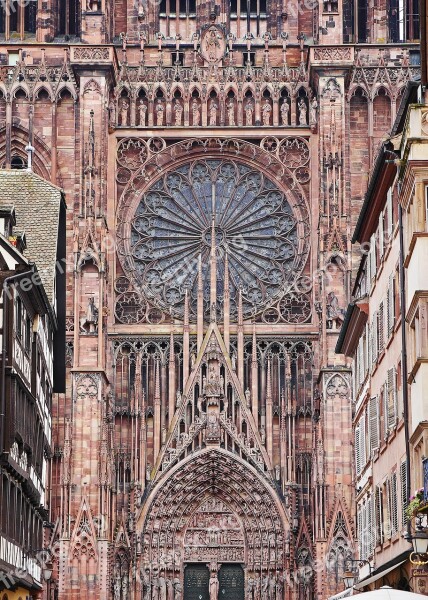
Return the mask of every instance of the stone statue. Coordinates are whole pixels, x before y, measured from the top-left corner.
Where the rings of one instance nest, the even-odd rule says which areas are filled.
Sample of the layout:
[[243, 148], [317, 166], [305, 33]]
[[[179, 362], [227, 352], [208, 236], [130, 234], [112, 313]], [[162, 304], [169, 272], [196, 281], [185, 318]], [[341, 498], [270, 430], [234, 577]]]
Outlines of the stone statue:
[[227, 111], [228, 121], [228, 125], [231, 126], [235, 126], [235, 109], [234, 102], [232, 98], [230, 98], [226, 105]]
[[148, 483], [151, 479], [151, 466], [149, 463], [146, 467], [146, 480]]
[[166, 580], [167, 596], [167, 600], [174, 600], [174, 585], [172, 579], [168, 578]]
[[275, 599], [276, 579], [274, 575], [272, 575], [269, 579], [269, 593], [268, 598], [271, 599]]
[[245, 105], [245, 110], [246, 126], [252, 126], [253, 124], [253, 118], [254, 108], [253, 104], [251, 100], [247, 100], [246, 104]]
[[122, 600], [128, 600], [128, 578], [125, 574], [122, 580]]
[[251, 576], [250, 576], [247, 581], [247, 596], [249, 600], [253, 600], [254, 580]]
[[269, 600], [268, 592], [269, 588], [269, 577], [267, 574], [262, 578], [261, 587], [261, 599], [264, 600]]
[[158, 578], [156, 577], [155, 576], [152, 580], [152, 600], [160, 600], [159, 595], [159, 591]]
[[245, 391], [245, 396], [247, 408], [251, 406], [251, 393], [248, 387]]
[[313, 99], [310, 106], [310, 125], [315, 125], [317, 121], [317, 115], [318, 103], [316, 98], [313, 98]]
[[182, 586], [179, 578], [175, 578], [174, 581], [174, 600], [182, 600]]
[[272, 108], [270, 103], [267, 99], [262, 108], [263, 120], [263, 125], [268, 126], [270, 125], [270, 123]]
[[200, 124], [200, 119], [201, 115], [199, 103], [195, 97], [192, 102], [192, 122], [193, 126], [199, 126]]
[[164, 108], [163, 103], [159, 100], [156, 107], [156, 122], [157, 126], [161, 126], [163, 125], [164, 115]]
[[236, 371], [236, 356], [233, 352], [231, 359], [231, 363], [232, 369], [234, 371]]
[[327, 318], [327, 328], [332, 329], [334, 325], [338, 325], [343, 319], [343, 310], [339, 306], [338, 298], [333, 291], [328, 293], [327, 298], [326, 314]]
[[166, 592], [167, 594], [166, 586], [166, 582], [165, 577], [161, 574], [158, 579], [157, 586], [158, 584], [158, 592], [159, 600], [166, 600]]
[[280, 465], [275, 465], [274, 469], [275, 471], [275, 477], [276, 481], [279, 481], [280, 479]]
[[194, 352], [192, 352], [190, 356], [190, 363], [191, 369], [193, 369], [195, 365], [196, 361], [196, 356]]
[[288, 126], [289, 122], [289, 111], [290, 107], [287, 99], [284, 99], [280, 109], [281, 115], [282, 125], [284, 126]]
[[213, 98], [210, 103], [209, 114], [209, 125], [212, 126], [216, 126], [217, 124], [217, 117], [218, 105], [215, 99]]
[[305, 100], [302, 98], [299, 99], [298, 105], [299, 121], [299, 125], [306, 125], [307, 123], [307, 108]]
[[180, 390], [177, 390], [176, 395], [176, 408], [180, 407], [182, 402], [182, 396]]
[[218, 600], [219, 584], [219, 583], [216, 572], [212, 572], [210, 577], [209, 586], [209, 590], [210, 600]]
[[143, 593], [142, 600], [150, 600], [151, 584], [150, 577], [150, 573], [148, 569], [145, 569], [144, 573], [143, 574], [142, 583]]
[[109, 104], [109, 120], [111, 128], [116, 126], [116, 105], [114, 100], [111, 100]]
[[261, 583], [260, 578], [258, 575], [254, 580], [254, 600], [260, 600]]
[[95, 305], [95, 301], [94, 297], [90, 297], [88, 301], [88, 308], [87, 306], [86, 316], [82, 318], [80, 324], [80, 328], [81, 332], [92, 334], [97, 332], [98, 328], [98, 309]]
[[115, 578], [114, 585], [114, 600], [120, 600], [121, 592], [121, 579], [119, 573], [117, 573]]
[[174, 106], [175, 120], [175, 125], [180, 127], [182, 123], [183, 107], [182, 105], [177, 99]]
[[139, 125], [142, 126], [146, 126], [146, 121], [147, 107], [144, 101], [140, 99], [139, 106]]
[[266, 431], [264, 426], [261, 426], [260, 431], [260, 436], [262, 445], [264, 445], [266, 441]]
[[123, 97], [121, 105], [121, 125], [123, 126], [127, 126], [128, 124], [128, 115], [129, 103], [127, 99]]

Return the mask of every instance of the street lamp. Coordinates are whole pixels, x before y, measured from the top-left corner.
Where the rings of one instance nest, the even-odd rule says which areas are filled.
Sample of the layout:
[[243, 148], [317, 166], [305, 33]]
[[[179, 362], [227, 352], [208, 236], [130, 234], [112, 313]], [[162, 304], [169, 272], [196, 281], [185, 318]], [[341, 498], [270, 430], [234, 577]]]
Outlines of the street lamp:
[[424, 531], [417, 531], [412, 537], [411, 541], [413, 546], [414, 553], [419, 555], [423, 554], [424, 555], [428, 553], [428, 534]]
[[345, 572], [343, 577], [344, 583], [346, 589], [352, 589], [354, 585], [355, 581], [355, 573], [349, 570]]

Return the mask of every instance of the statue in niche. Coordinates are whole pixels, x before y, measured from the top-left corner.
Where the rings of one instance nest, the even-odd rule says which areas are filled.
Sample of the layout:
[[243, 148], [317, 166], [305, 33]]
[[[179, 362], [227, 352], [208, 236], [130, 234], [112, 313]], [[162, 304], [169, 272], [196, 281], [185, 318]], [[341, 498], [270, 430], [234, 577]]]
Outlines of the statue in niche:
[[247, 595], [249, 599], [249, 600], [253, 600], [254, 580], [252, 576], [249, 576], [248, 580], [247, 581]]
[[232, 369], [235, 373], [236, 371], [236, 357], [235, 353], [233, 353], [231, 359], [231, 363]]
[[270, 102], [267, 99], [262, 108], [263, 121], [263, 125], [268, 126], [270, 125], [272, 109]]
[[219, 587], [219, 583], [216, 572], [212, 572], [210, 578], [209, 584], [209, 588], [210, 600], [217, 600], [218, 598]]
[[194, 352], [192, 352], [190, 356], [190, 363], [191, 369], [193, 369], [195, 365], [196, 361], [196, 356]]
[[298, 115], [299, 125], [306, 125], [307, 123], [307, 108], [305, 100], [301, 97], [298, 103]]
[[181, 600], [182, 596], [182, 585], [180, 580], [177, 576], [174, 580], [174, 600]]
[[122, 600], [127, 600], [128, 598], [128, 579], [127, 575], [124, 575], [122, 581]]
[[114, 586], [113, 591], [114, 589], [114, 600], [120, 600], [121, 592], [121, 580], [120, 575], [118, 572], [115, 577]]
[[173, 582], [171, 578], [166, 578], [167, 598], [167, 600], [174, 600], [174, 587]]
[[247, 101], [244, 108], [245, 110], [246, 126], [252, 126], [253, 124], [253, 118], [254, 108], [253, 103], [251, 100], [247, 100]]
[[198, 101], [195, 97], [192, 102], [192, 122], [193, 126], [199, 126], [200, 124], [200, 119], [201, 115], [200, 106]]
[[181, 126], [182, 124], [183, 107], [179, 100], [176, 100], [175, 104], [174, 105], [175, 121], [175, 125], [177, 126]]
[[216, 126], [217, 124], [217, 119], [218, 105], [215, 99], [213, 98], [210, 103], [209, 112], [209, 125], [212, 126]]
[[120, 110], [121, 116], [121, 125], [123, 126], [127, 126], [128, 124], [128, 117], [129, 103], [127, 99], [123, 97], [121, 104], [121, 112]]
[[180, 407], [182, 402], [182, 396], [180, 390], [177, 390], [176, 395], [176, 408]]
[[151, 466], [149, 463], [146, 467], [146, 480], [148, 483], [151, 479]]
[[109, 120], [111, 128], [116, 126], [116, 105], [114, 100], [111, 100], [109, 104]]
[[275, 477], [276, 481], [279, 481], [280, 479], [280, 465], [275, 465], [274, 469], [275, 471]]
[[151, 584], [150, 577], [150, 573], [148, 569], [145, 569], [143, 574], [142, 581], [142, 589], [143, 593], [142, 600], [150, 600]]
[[147, 106], [142, 98], [139, 103], [139, 125], [145, 127], [146, 125]]
[[155, 576], [152, 580], [152, 600], [159, 600], [159, 593], [158, 578], [156, 577]]
[[227, 111], [228, 121], [228, 125], [231, 126], [235, 126], [235, 107], [234, 102], [232, 98], [230, 98], [226, 105]]
[[166, 592], [167, 594], [166, 586], [166, 582], [165, 578], [162, 573], [161, 573], [158, 579], [157, 586], [158, 584], [158, 596], [159, 600], [166, 600]]
[[269, 578], [268, 574], [265, 574], [262, 579], [261, 588], [261, 599], [264, 600], [268, 600], [269, 598], [268, 592], [269, 588]]
[[248, 408], [251, 406], [251, 393], [248, 387], [245, 391], [245, 394], [246, 404]]
[[313, 98], [313, 99], [310, 106], [310, 125], [315, 125], [317, 121], [317, 117], [318, 103], [316, 98]]
[[80, 321], [80, 329], [82, 333], [91, 334], [97, 333], [98, 329], [98, 309], [95, 305], [95, 301], [94, 297], [90, 297], [88, 301], [88, 305], [85, 318], [84, 316]]
[[164, 108], [163, 104], [161, 100], [158, 100], [158, 102], [156, 106], [156, 122], [157, 126], [161, 126], [163, 125], [164, 115]]
[[264, 426], [261, 426], [260, 431], [260, 436], [262, 445], [264, 445], [266, 441], [266, 431]]
[[281, 115], [282, 125], [284, 126], [288, 126], [289, 122], [289, 111], [290, 107], [288, 101], [288, 99], [284, 99], [280, 109]]
[[343, 310], [339, 306], [338, 298], [333, 291], [328, 293], [327, 298], [326, 315], [327, 313], [327, 329], [333, 329], [338, 327], [343, 320]]
[[260, 577], [258, 576], [256, 576], [254, 580], [254, 600], [260, 600], [261, 584]]

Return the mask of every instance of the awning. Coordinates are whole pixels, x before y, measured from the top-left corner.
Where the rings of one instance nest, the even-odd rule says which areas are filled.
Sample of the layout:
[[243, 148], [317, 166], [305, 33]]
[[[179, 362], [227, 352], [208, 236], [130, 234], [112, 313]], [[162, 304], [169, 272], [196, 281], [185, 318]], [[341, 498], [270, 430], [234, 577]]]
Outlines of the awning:
[[404, 560], [382, 571], [355, 584], [354, 587], [356, 590], [360, 590], [370, 584], [375, 582], [397, 568], [404, 564], [408, 560]]
[[347, 589], [333, 596], [329, 597], [329, 599], [327, 600], [340, 600], [340, 599], [349, 597], [353, 595], [353, 589], [351, 588], [349, 589]]

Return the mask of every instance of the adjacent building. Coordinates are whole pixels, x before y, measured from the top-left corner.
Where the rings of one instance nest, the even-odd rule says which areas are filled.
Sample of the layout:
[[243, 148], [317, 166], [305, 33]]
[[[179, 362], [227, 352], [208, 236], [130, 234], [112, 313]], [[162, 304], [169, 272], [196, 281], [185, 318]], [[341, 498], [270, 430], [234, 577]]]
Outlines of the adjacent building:
[[49, 467], [52, 454], [52, 392], [62, 392], [64, 384], [64, 320], [58, 305], [64, 301], [62, 288], [65, 274], [64, 245], [59, 239], [64, 222], [65, 208], [62, 191], [33, 173], [22, 170], [0, 170], [0, 236], [1, 340], [0, 386], [1, 393], [0, 428], [1, 451], [0, 460], [0, 587], [2, 599], [39, 598], [49, 572], [49, 555], [45, 552], [46, 546], [44, 528], [50, 526], [49, 503]]
[[410, 82], [407, 87], [390, 138], [382, 144], [372, 169], [367, 192], [352, 239], [359, 247], [361, 256], [352, 296], [335, 350], [352, 358], [353, 384], [353, 416], [356, 502], [359, 554], [356, 589], [367, 591], [386, 584], [398, 589], [411, 589], [420, 593], [427, 593], [427, 573], [423, 566], [412, 564], [410, 539], [416, 528], [407, 509], [413, 490], [423, 488], [423, 462], [427, 452], [427, 418], [426, 383], [427, 340], [426, 301], [428, 285], [427, 255], [427, 214], [428, 138], [424, 128], [424, 115], [428, 111], [422, 99], [420, 82]]

